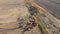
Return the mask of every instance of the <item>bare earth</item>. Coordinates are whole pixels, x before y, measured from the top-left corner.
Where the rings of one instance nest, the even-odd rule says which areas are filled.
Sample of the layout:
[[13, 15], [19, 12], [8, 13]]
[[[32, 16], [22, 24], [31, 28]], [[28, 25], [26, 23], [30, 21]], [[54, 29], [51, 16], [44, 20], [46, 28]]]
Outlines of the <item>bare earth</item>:
[[[9, 30], [1, 30], [1, 28], [6, 28], [4, 29], [9, 28], [7, 29], [13, 28], [17, 28], [19, 25], [17, 21], [18, 16], [19, 17], [22, 18], [27, 15], [29, 15], [28, 10], [24, 3], [24, 0], [0, 0], [0, 34], [22, 34], [22, 30], [21, 29]], [[29, 34], [27, 33], [32, 34], [40, 34], [40, 32], [38, 28], [39, 27], [34, 27], [36, 28], [30, 31], [25, 32], [24, 34]]]

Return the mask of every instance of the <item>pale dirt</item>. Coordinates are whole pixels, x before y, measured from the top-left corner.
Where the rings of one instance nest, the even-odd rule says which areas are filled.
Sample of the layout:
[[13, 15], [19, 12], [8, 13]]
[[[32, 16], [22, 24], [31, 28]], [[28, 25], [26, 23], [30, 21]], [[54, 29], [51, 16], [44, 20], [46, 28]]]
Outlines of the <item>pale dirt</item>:
[[[4, 31], [0, 31], [0, 34], [4, 34], [2, 33], [9, 34], [22, 34], [22, 30], [20, 29], [16, 29], [14, 30], [10, 30]], [[41, 34], [41, 33], [38, 27], [37, 26], [33, 28], [35, 29], [32, 29], [29, 31], [24, 32], [24, 34]]]
[[[7, 29], [13, 28], [17, 28], [19, 25], [17, 21], [18, 16], [19, 17], [22, 18], [28, 14], [29, 16], [28, 9], [27, 10], [26, 6], [24, 6], [24, 0], [0, 0], [0, 28], [1, 28], [6, 28], [4, 29], [9, 28]], [[1, 32], [1, 29], [0, 30], [0, 34], [22, 34], [22, 30], [21, 29], [9, 30], [5, 31], [7, 30], [2, 30]], [[30, 31], [25, 32], [24, 34], [40, 34], [40, 32], [38, 28], [39, 27], [36, 27]]]

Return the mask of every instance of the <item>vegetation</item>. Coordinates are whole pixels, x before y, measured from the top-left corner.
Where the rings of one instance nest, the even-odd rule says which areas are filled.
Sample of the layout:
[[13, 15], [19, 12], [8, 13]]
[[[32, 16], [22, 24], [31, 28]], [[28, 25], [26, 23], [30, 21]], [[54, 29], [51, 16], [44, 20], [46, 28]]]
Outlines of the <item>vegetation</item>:
[[43, 34], [49, 34], [49, 32], [47, 30], [46, 26], [41, 23], [37, 18], [35, 21], [35, 22], [39, 24], [38, 25], [42, 33]]

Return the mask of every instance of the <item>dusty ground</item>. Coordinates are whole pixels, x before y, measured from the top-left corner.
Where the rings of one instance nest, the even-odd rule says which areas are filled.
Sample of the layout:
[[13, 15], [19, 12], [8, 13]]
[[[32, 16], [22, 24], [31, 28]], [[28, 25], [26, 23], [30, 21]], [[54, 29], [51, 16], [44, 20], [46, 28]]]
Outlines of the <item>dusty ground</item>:
[[[20, 29], [14, 29], [16, 30], [12, 30], [0, 31], [0, 34], [22, 34], [22, 30]], [[35, 27], [35, 28], [29, 31], [24, 32], [24, 34], [41, 34], [40, 29], [39, 31], [38, 27]]]
[[[17, 28], [19, 25], [17, 21], [18, 16], [19, 17], [22, 18], [27, 15], [29, 15], [28, 10], [24, 4], [24, 0], [0, 0], [0, 29], [0, 34], [22, 34], [22, 30], [21, 29], [9, 30], [5, 30], [1, 29], [2, 28], [6, 28], [4, 29], [9, 28], [7, 29], [13, 28]], [[24, 34], [40, 34], [40, 32], [38, 28], [39, 27], [36, 27], [30, 31], [25, 32]]]

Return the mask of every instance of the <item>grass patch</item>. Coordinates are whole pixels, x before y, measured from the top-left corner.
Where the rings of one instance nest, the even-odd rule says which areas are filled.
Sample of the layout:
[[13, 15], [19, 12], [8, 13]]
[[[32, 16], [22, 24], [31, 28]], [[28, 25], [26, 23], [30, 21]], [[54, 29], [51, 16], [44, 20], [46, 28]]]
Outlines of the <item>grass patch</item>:
[[37, 18], [35, 21], [38, 25], [42, 33], [43, 34], [49, 34], [49, 33], [46, 29], [45, 25], [43, 25]]

